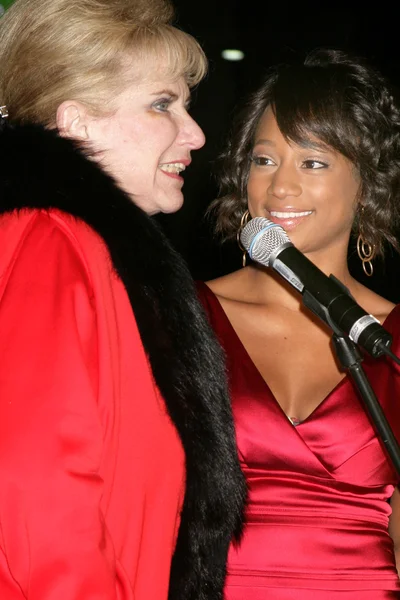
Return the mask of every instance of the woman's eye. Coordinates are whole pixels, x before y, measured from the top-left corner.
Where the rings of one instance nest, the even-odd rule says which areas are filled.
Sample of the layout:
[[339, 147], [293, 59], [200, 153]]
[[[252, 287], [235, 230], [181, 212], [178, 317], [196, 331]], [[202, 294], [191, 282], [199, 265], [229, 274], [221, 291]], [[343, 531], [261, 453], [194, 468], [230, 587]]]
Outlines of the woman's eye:
[[162, 98], [153, 103], [153, 108], [160, 111], [164, 112], [168, 111], [169, 108], [172, 101], [171, 99], [167, 98]]
[[270, 158], [263, 156], [253, 156], [251, 160], [255, 165], [260, 166], [270, 166], [274, 164], [272, 160]]
[[328, 167], [327, 163], [314, 159], [310, 159], [303, 162], [303, 168], [308, 169], [321, 169], [326, 168]]

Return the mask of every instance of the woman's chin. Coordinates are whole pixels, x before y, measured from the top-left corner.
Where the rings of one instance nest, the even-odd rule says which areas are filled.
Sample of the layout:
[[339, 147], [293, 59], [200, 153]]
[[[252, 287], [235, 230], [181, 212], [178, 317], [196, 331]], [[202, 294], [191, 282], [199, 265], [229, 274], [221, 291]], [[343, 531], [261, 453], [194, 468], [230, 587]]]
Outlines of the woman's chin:
[[173, 195], [164, 195], [161, 197], [145, 197], [133, 194], [129, 194], [133, 202], [146, 213], [151, 216], [160, 213], [169, 214], [177, 212], [182, 206], [184, 201], [183, 194], [180, 192]]
[[178, 211], [182, 208], [184, 202], [184, 198], [182, 192], [173, 196], [169, 196], [162, 199], [159, 203], [157, 212], [161, 212], [164, 214], [170, 214], [174, 213]]

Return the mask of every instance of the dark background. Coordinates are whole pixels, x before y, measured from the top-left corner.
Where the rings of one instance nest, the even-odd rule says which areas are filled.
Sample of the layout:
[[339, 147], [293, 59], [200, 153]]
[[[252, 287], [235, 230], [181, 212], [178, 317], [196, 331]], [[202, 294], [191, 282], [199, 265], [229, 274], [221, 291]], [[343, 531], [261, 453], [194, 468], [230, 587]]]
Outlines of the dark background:
[[[177, 214], [159, 218], [165, 231], [187, 260], [195, 278], [208, 279], [241, 267], [241, 254], [234, 244], [222, 245], [212, 237], [211, 224], [203, 218], [207, 207], [217, 193], [217, 188], [213, 175], [215, 160], [223, 147], [235, 107], [260, 83], [268, 68], [277, 63], [301, 57], [317, 47], [330, 47], [354, 52], [366, 58], [386, 75], [395, 86], [400, 86], [400, 46], [397, 19], [387, 3], [359, 9], [314, 3], [300, 3], [289, 8], [286, 2], [269, 3], [256, 0], [175, 0], [178, 25], [195, 36], [203, 47], [210, 61], [209, 75], [194, 93], [192, 114], [202, 127], [207, 137], [206, 146], [193, 154], [193, 162], [186, 175], [184, 206]], [[350, 262], [353, 274], [367, 285], [393, 301], [400, 302], [400, 259], [389, 250], [384, 265], [381, 261], [375, 264], [375, 275], [371, 278], [365, 278], [360, 267], [360, 262], [351, 247]], [[228, 62], [221, 58], [221, 51], [226, 48], [239, 48], [246, 54], [242, 62]]]

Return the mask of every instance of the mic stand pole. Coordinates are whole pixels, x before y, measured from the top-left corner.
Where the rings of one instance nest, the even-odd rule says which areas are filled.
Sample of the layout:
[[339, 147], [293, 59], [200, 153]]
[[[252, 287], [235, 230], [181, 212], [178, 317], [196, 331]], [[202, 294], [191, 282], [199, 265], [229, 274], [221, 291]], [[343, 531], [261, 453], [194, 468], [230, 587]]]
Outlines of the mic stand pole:
[[400, 448], [391, 428], [372, 388], [365, 372], [361, 364], [363, 357], [357, 345], [334, 324], [330, 318], [328, 311], [309, 293], [306, 290], [303, 295], [303, 301], [306, 307], [307, 307], [330, 326], [333, 331], [332, 340], [339, 362], [346, 371], [349, 372], [363, 402], [394, 466], [398, 475], [400, 476]]

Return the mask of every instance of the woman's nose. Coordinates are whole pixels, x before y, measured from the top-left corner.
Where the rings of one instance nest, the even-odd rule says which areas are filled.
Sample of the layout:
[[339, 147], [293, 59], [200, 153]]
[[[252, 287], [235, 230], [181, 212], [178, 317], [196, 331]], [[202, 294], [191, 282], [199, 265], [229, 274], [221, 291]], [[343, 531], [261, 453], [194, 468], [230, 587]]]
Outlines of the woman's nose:
[[288, 196], [298, 196], [301, 192], [301, 187], [296, 167], [280, 165], [273, 174], [268, 190], [268, 193], [280, 199], [283, 199]]
[[205, 137], [204, 133], [200, 127], [194, 119], [188, 114], [185, 117], [181, 126], [180, 139], [181, 137], [181, 143], [188, 144], [191, 150], [195, 150], [199, 149], [204, 146], [205, 142]]

